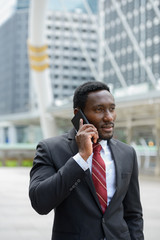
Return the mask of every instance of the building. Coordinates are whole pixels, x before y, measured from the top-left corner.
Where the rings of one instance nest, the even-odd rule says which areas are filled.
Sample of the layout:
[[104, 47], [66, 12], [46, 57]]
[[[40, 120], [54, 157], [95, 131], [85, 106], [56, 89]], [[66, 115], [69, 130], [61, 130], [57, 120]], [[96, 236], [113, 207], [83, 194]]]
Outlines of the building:
[[28, 11], [25, 9], [17, 9], [8, 20], [5, 21], [0, 27], [0, 63], [1, 61], [0, 68], [0, 77], [1, 75], [0, 81], [1, 85], [0, 92], [0, 115], [2, 115], [14, 113], [25, 112], [29, 110], [29, 70], [26, 41], [27, 37], [28, 21]]
[[[122, 92], [121, 89], [127, 88], [127, 91], [123, 91], [125, 95], [130, 94], [147, 91], [151, 89], [160, 89], [160, 16], [160, 2], [157, 0], [152, 1], [148, 0], [124, 0], [120, 1], [110, 0], [105, 0], [103, 1], [99, 1], [99, 12], [101, 28], [100, 35], [100, 45], [101, 49], [100, 54], [100, 65], [101, 79], [111, 85], [117, 95], [120, 96]], [[135, 86], [133, 90], [131, 86]]]
[[99, 60], [99, 73], [102, 81], [109, 83], [117, 103], [117, 117], [115, 137], [117, 137], [125, 142], [134, 144], [135, 146], [139, 145], [143, 148], [137, 150], [140, 167], [148, 168], [152, 166], [156, 174], [160, 174], [160, 93], [160, 2], [157, 0], [152, 1], [148, 0], [124, 0], [120, 1], [112, 0], [103, 0], [99, 2], [99, 21], [100, 25], [99, 38], [100, 43]]
[[[28, 13], [29, 1], [23, 0], [18, 0], [17, 5], [12, 14], [0, 27], [0, 77], [1, 86], [0, 91], [0, 131], [1, 133], [0, 142], [25, 142], [36, 141], [41, 136], [38, 116], [38, 112], [36, 106], [36, 101], [33, 92], [32, 85], [29, 74], [28, 53], [27, 49], [28, 29]], [[97, 46], [98, 42], [97, 33], [97, 20], [94, 14], [91, 19], [78, 5], [78, 9], [82, 11], [69, 12], [53, 11], [48, 10], [46, 24], [46, 39], [48, 46], [48, 50], [50, 70], [50, 76], [53, 89], [53, 98], [55, 103], [71, 97], [75, 88], [81, 83], [90, 80], [94, 80], [95, 77], [92, 71], [93, 67], [97, 72]], [[34, 136], [28, 136], [30, 131]]]
[[[48, 53], [50, 58], [50, 68], [51, 78], [53, 89], [54, 99], [63, 99], [72, 96], [75, 88], [83, 82], [92, 80], [96, 80], [92, 72], [88, 61], [90, 60], [97, 72], [97, 64], [98, 46], [97, 33], [96, 16], [93, 15], [91, 20], [88, 15], [84, 13], [72, 13], [52, 12], [48, 12], [47, 24], [47, 28], [46, 32], [48, 45], [49, 49]], [[92, 23], [94, 20], [95, 24]]]

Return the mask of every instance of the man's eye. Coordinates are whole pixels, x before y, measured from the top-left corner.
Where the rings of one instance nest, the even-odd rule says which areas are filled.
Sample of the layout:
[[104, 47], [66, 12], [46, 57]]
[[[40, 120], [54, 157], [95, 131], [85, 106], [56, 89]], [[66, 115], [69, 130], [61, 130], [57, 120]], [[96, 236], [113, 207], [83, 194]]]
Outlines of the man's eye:
[[115, 109], [115, 107], [111, 107], [110, 110], [110, 111], [114, 111]]
[[103, 111], [103, 109], [101, 108], [97, 108], [96, 111], [99, 112]]

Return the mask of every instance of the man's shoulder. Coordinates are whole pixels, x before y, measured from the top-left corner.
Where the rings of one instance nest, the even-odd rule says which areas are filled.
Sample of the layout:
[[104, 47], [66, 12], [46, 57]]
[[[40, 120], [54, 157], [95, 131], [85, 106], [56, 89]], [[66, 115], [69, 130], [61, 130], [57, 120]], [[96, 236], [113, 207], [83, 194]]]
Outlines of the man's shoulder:
[[59, 135], [52, 137], [41, 140], [40, 143], [43, 143], [49, 145], [51, 144], [52, 145], [55, 143], [61, 142], [69, 137], [67, 137], [68, 135], [68, 133], [64, 133], [66, 134]]
[[134, 148], [132, 148], [134, 147], [117, 139], [111, 139], [110, 141], [110, 145], [111, 149], [113, 152], [117, 152], [119, 154], [123, 154], [121, 155], [125, 154], [126, 155], [127, 153], [128, 157], [130, 154], [130, 156], [134, 156], [136, 153]]
[[71, 130], [67, 132], [60, 135], [59, 135], [52, 137], [44, 139], [39, 142], [39, 144], [44, 144], [48, 146], [50, 146], [62, 144], [65, 142], [75, 138], [75, 135], [73, 130]]
[[130, 145], [117, 139], [113, 138], [110, 140], [111, 144], [115, 145], [126, 148], [132, 149], [134, 148]]

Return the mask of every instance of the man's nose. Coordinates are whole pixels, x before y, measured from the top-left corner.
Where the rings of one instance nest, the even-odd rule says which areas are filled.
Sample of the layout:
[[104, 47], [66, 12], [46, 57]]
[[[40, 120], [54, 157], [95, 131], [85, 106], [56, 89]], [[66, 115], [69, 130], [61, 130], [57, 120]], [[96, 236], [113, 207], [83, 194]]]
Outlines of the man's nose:
[[103, 116], [104, 120], [105, 121], [113, 121], [113, 114], [108, 110], [104, 112], [104, 118]]

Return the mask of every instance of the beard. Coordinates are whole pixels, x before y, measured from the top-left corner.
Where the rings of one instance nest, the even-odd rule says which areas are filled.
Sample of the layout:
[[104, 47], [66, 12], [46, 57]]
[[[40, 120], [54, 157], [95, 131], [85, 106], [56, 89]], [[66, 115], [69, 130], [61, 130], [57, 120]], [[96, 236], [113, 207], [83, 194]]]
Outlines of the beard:
[[99, 134], [99, 139], [102, 140], [109, 140], [113, 137], [113, 133], [109, 136], [105, 136], [101, 134]]

